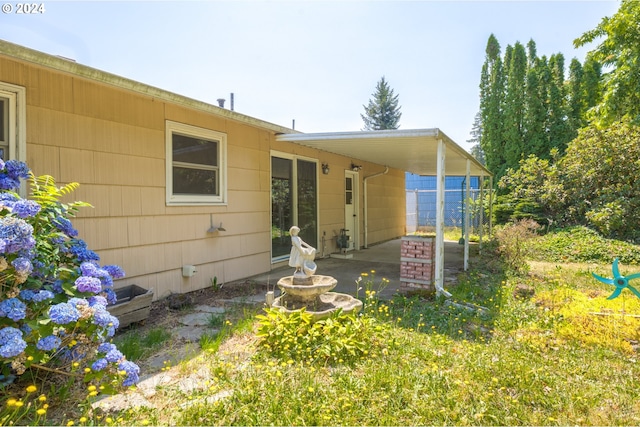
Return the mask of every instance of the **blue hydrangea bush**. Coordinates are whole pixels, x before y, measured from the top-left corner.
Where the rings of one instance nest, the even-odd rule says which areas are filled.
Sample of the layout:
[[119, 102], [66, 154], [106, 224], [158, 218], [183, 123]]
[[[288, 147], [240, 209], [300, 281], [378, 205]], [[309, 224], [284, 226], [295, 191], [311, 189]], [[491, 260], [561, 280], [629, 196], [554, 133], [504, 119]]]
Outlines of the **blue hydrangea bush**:
[[[117, 302], [112, 280], [124, 277], [123, 269], [114, 265], [99, 266], [99, 255], [89, 249], [84, 241], [80, 239], [69, 218], [74, 216], [79, 208], [90, 205], [82, 202], [63, 203], [61, 199], [79, 186], [76, 182], [58, 188], [51, 176], [34, 177], [25, 163], [11, 160], [5, 162], [0, 159], [0, 374], [7, 378], [35, 369], [50, 370], [82, 378], [87, 382], [100, 385], [105, 392], [116, 390], [118, 386], [130, 386], [138, 381], [139, 367], [126, 359], [110, 340], [118, 327], [118, 319], [108, 312], [107, 305]], [[31, 194], [29, 200], [21, 198], [17, 191], [21, 180], [30, 180]]]

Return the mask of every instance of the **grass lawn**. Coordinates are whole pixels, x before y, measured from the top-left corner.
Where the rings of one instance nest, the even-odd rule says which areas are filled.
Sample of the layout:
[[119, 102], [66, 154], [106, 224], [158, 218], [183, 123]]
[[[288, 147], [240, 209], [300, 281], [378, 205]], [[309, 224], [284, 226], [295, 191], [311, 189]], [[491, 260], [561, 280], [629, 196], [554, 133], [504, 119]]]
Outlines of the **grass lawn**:
[[[186, 392], [178, 387], [158, 387], [154, 395], [147, 398], [155, 408], [133, 408], [110, 414], [84, 413], [85, 419], [74, 418], [75, 424], [144, 425], [609, 425], [640, 425], [640, 366], [636, 349], [640, 342], [640, 300], [626, 289], [617, 299], [607, 300], [615, 288], [592, 279], [591, 272], [612, 278], [611, 261], [575, 263], [573, 257], [559, 262], [529, 260], [529, 273], [506, 272], [494, 253], [488, 249], [450, 290], [453, 301], [398, 298], [380, 302], [373, 291], [380, 281], [371, 274], [363, 316], [349, 323], [337, 319], [312, 330], [303, 320], [273, 320], [270, 328], [264, 318], [249, 317], [221, 344], [171, 369], [186, 377], [194, 371], [207, 372], [198, 386]], [[332, 330], [329, 341], [302, 338]], [[640, 267], [621, 264], [622, 275], [640, 272]], [[259, 339], [257, 332], [273, 331], [269, 338]]]

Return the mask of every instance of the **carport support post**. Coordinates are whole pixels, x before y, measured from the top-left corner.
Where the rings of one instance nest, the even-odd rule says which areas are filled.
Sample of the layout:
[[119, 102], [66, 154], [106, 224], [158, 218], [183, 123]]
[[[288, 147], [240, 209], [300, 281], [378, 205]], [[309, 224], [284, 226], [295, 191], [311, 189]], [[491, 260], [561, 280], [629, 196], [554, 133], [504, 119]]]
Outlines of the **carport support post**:
[[464, 225], [465, 229], [464, 246], [464, 271], [468, 271], [469, 251], [469, 238], [470, 234], [469, 230], [470, 226], [470, 177], [471, 162], [470, 159], [466, 159], [466, 191], [464, 204], [465, 208]]
[[437, 153], [437, 170], [436, 193], [436, 217], [435, 256], [435, 286], [437, 295], [443, 295], [451, 298], [451, 294], [444, 290], [444, 232], [445, 178], [445, 169], [446, 147], [443, 140], [439, 138]]
[[479, 178], [479, 184], [480, 190], [479, 195], [480, 199], [479, 214], [479, 250], [482, 250], [483, 231], [484, 215], [484, 204], [483, 206], [484, 198], [484, 177], [482, 174]]

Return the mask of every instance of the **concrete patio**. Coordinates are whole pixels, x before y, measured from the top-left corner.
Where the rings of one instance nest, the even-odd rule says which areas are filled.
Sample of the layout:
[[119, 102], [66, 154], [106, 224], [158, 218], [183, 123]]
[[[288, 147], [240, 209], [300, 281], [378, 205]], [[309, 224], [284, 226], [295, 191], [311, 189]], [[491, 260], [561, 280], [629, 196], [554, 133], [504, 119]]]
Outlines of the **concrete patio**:
[[[366, 249], [349, 252], [352, 258], [347, 259], [328, 257], [316, 259], [317, 269], [316, 274], [332, 276], [337, 279], [338, 283], [334, 291], [354, 295], [356, 294], [356, 280], [364, 273], [375, 277], [374, 290], [377, 290], [379, 284], [383, 278], [388, 279], [390, 284], [380, 293], [382, 297], [387, 298], [396, 293], [400, 284], [400, 253], [401, 239], [395, 239], [377, 245], [373, 245]], [[445, 287], [455, 281], [457, 274], [463, 270], [464, 260], [464, 246], [452, 241], [445, 241], [444, 269]], [[276, 288], [276, 294], [280, 294], [276, 284], [279, 279], [293, 274], [293, 267], [285, 266], [266, 273], [249, 278], [261, 283], [266, 283]], [[472, 244], [470, 253], [475, 253], [476, 245]]]

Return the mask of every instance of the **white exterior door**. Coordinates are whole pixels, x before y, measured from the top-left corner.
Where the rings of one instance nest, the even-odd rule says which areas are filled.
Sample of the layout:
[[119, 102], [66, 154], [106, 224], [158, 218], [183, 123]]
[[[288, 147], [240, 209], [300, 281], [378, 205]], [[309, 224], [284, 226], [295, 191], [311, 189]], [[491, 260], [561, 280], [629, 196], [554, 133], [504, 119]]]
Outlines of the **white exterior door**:
[[346, 235], [350, 236], [348, 250], [353, 250], [359, 247], [359, 233], [358, 202], [359, 198], [358, 195], [359, 181], [357, 172], [346, 170], [345, 173], [345, 228], [348, 230]]

